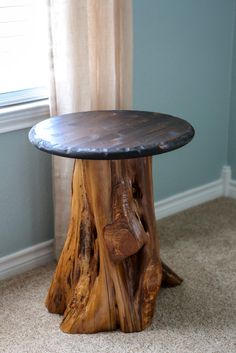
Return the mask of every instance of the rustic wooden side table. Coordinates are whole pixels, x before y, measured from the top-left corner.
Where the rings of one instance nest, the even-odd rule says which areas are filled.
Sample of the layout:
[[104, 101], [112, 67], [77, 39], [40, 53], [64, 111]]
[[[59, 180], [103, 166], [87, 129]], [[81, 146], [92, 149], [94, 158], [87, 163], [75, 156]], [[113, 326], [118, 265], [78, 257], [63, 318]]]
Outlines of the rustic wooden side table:
[[92, 111], [58, 116], [42, 121], [30, 130], [29, 139], [38, 149], [52, 154], [71, 158], [75, 158], [72, 187], [71, 217], [66, 241], [53, 278], [46, 300], [46, 306], [50, 312], [64, 315], [60, 328], [66, 333], [90, 333], [113, 330], [119, 328], [125, 332], [141, 331], [151, 323], [157, 294], [161, 285], [172, 286], [180, 284], [182, 280], [167, 266], [160, 259], [159, 246], [154, 209], [152, 179], [152, 156], [174, 150], [188, 143], [194, 137], [194, 128], [184, 120], [164, 114], [138, 111], [120, 111]]

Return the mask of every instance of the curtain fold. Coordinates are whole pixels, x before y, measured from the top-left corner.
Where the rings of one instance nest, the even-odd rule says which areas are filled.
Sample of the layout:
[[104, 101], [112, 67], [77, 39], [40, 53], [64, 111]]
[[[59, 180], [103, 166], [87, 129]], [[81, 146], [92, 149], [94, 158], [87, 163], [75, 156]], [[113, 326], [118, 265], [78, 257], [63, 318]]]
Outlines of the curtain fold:
[[[51, 86], [50, 91], [50, 108], [52, 116], [81, 111], [109, 109], [131, 109], [132, 99], [132, 0], [49, 0], [49, 6], [50, 40], [51, 44], [50, 59]], [[71, 191], [70, 187], [73, 165], [73, 160], [60, 157], [53, 157], [53, 184], [54, 206], [55, 242], [55, 256], [59, 256], [64, 243], [69, 219]]]

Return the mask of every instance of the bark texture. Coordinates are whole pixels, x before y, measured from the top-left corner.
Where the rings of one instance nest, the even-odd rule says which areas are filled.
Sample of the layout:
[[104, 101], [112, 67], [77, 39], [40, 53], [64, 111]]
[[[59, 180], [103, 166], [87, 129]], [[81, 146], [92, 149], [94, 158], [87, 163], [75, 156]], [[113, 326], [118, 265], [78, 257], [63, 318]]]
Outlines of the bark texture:
[[160, 288], [163, 274], [164, 284], [171, 286], [181, 283], [181, 279], [165, 265], [162, 267], [160, 258], [153, 203], [152, 176], [152, 162], [151, 157], [121, 160], [75, 160], [72, 188], [72, 205], [70, 223], [67, 238], [52, 281], [45, 304], [51, 313], [65, 314], [60, 328], [66, 333], [91, 333], [119, 328], [125, 332], [132, 332], [142, 330], [151, 323], [157, 294]]

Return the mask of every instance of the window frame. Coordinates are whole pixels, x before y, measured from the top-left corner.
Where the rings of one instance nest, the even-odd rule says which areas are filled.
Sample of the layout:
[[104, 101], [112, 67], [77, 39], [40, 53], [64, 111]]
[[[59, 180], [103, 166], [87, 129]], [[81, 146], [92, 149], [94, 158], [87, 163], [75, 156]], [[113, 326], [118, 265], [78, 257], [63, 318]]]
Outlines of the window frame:
[[45, 119], [50, 117], [49, 104], [49, 99], [28, 103], [15, 105], [3, 108], [0, 109], [0, 133], [4, 133], [28, 128]]
[[[36, 76], [36, 81], [32, 80], [25, 81], [29, 82], [21, 87], [19, 82], [11, 87], [10, 83], [5, 86], [1, 85], [0, 102], [0, 133], [8, 132], [32, 127], [33, 125], [46, 118], [50, 117], [48, 94], [48, 87], [49, 82], [44, 82], [44, 80], [38, 80]], [[12, 1], [4, 0], [1, 2], [2, 14], [0, 24], [3, 24], [1, 35], [1, 39], [8, 41], [8, 36], [11, 40], [15, 40], [15, 35], [22, 35], [23, 47], [19, 49], [22, 51], [32, 45], [32, 37], [35, 43], [41, 43], [38, 50], [41, 52], [45, 48], [41, 44], [45, 43], [48, 32], [48, 8], [47, 0], [36, 4], [33, 0], [20, 1], [16, 0]], [[6, 56], [12, 54], [11, 50], [8, 48], [7, 43], [3, 42], [3, 48], [6, 52]], [[13, 61], [18, 59], [17, 54], [16, 57], [11, 55]], [[33, 37], [28, 28], [32, 26]], [[4, 61], [3, 69], [9, 63]], [[25, 46], [27, 39], [30, 42]], [[21, 8], [19, 13], [17, 12], [19, 7]], [[43, 39], [38, 41], [41, 35]], [[48, 57], [47, 51], [44, 56]], [[20, 30], [16, 33], [16, 28]], [[43, 25], [42, 30], [39, 26]], [[41, 61], [45, 64], [45, 60]]]

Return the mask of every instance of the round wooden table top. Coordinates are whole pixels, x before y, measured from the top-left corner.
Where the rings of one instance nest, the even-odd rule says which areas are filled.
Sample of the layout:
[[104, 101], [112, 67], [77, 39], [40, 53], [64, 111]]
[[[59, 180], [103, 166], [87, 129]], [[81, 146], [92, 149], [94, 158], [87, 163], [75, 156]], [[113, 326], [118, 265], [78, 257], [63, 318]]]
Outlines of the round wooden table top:
[[97, 160], [108, 159], [124, 159], [141, 157], [159, 154], [171, 151], [179, 148], [190, 142], [194, 135], [194, 129], [189, 123], [182, 119], [164, 114], [151, 112], [137, 111], [111, 110], [113, 111], [93, 111], [76, 113], [53, 117], [45, 120], [37, 124], [30, 130], [29, 137], [31, 143], [41, 150], [56, 155], [72, 158]]

